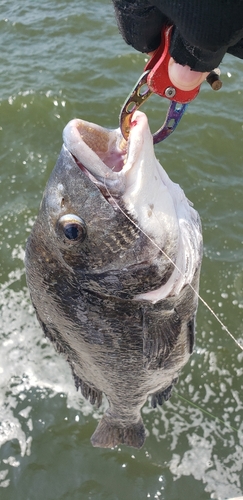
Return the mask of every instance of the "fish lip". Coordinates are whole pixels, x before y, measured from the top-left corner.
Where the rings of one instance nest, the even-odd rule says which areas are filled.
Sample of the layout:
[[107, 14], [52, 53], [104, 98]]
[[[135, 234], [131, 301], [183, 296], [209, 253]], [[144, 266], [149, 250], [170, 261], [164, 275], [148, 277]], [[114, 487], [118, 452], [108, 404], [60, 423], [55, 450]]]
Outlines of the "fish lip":
[[[139, 162], [137, 161], [143, 150], [144, 141], [147, 136], [145, 130], [148, 130], [147, 118], [145, 114], [137, 110], [133, 115], [128, 142], [124, 139], [119, 128], [112, 130], [106, 129], [98, 125], [78, 119], [71, 120], [64, 129], [63, 134], [64, 145], [72, 155], [80, 169], [92, 180], [106, 197], [110, 199], [110, 194], [118, 199], [124, 195], [130, 182], [129, 176], [132, 171], [136, 177], [140, 167]], [[107, 150], [105, 153], [99, 143], [101, 138], [105, 139]]]
[[[94, 124], [78, 119], [74, 119], [69, 122], [64, 129], [63, 136], [64, 146], [73, 157], [80, 169], [103, 191], [106, 189], [116, 196], [122, 196], [125, 191], [125, 177], [123, 171], [123, 163], [122, 159], [126, 151], [120, 148], [119, 144], [122, 140], [120, 129], [113, 130], [109, 130]], [[89, 134], [93, 142], [97, 134], [97, 143], [100, 134], [107, 138], [108, 149], [109, 147], [109, 141], [113, 141], [114, 145], [109, 156], [109, 150], [107, 156], [110, 163], [114, 156], [116, 159], [114, 166], [109, 166], [104, 162], [99, 154], [89, 144], [89, 137], [84, 140]], [[92, 139], [92, 133], [95, 137]], [[122, 162], [122, 168], [120, 166]]]

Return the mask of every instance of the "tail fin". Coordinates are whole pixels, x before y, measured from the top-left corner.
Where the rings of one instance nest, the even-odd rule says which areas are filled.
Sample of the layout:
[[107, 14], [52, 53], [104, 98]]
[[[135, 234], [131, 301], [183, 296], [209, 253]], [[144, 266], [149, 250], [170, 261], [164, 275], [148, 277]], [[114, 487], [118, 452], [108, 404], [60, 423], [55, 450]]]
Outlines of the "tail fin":
[[137, 423], [124, 426], [118, 421], [108, 416], [110, 415], [104, 415], [101, 420], [91, 438], [91, 442], [94, 447], [108, 448], [112, 448], [119, 444], [123, 444], [137, 448], [141, 448], [143, 446], [145, 439], [145, 428], [141, 417]]

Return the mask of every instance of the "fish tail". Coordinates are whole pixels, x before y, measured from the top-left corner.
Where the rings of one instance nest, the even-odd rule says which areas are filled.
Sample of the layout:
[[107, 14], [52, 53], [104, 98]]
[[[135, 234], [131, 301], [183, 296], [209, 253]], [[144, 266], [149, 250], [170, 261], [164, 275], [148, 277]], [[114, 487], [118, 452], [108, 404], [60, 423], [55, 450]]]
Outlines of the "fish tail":
[[91, 442], [94, 447], [108, 448], [112, 448], [119, 444], [123, 444], [137, 448], [141, 448], [143, 446], [145, 439], [145, 428], [143, 422], [141, 418], [135, 423], [131, 423], [127, 425], [122, 425], [121, 422], [113, 418], [106, 414], [103, 416], [91, 438]]

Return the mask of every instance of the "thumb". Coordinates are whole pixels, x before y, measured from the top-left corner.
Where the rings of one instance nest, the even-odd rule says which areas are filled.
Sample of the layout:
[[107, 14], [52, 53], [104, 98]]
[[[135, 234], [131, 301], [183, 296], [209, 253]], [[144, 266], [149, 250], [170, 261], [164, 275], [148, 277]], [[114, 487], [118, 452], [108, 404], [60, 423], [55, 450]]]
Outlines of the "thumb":
[[169, 61], [168, 70], [168, 74], [171, 81], [173, 85], [182, 90], [187, 91], [192, 90], [201, 84], [205, 80], [209, 73], [207, 72], [199, 72], [191, 70], [189, 66], [183, 66], [178, 63], [171, 57]]

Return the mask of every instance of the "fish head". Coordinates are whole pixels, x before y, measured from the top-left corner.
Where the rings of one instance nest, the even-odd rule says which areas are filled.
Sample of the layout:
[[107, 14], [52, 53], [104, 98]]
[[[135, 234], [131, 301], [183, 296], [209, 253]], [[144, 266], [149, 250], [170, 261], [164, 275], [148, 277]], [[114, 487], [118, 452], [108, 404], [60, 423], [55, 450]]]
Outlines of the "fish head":
[[[197, 238], [192, 258], [200, 261], [200, 229], [197, 215], [193, 208], [189, 205], [181, 188], [172, 182], [155, 157], [152, 138], [149, 128], [146, 115], [137, 111], [133, 118], [128, 142], [124, 142], [120, 130], [108, 130], [95, 124], [76, 119], [71, 121], [64, 129], [64, 144], [56, 165], [51, 175], [44, 193], [38, 218], [32, 232], [32, 240], [38, 241], [39, 253], [44, 255], [43, 263], [52, 261], [57, 268], [71, 272], [72, 276], [86, 284], [87, 288], [125, 298], [143, 297], [147, 292], [156, 290], [168, 281], [174, 270], [174, 265], [178, 260], [178, 254], [182, 253], [180, 260], [184, 259], [183, 238], [180, 228], [180, 217], [185, 218], [187, 227], [192, 223], [194, 233], [196, 228]], [[193, 240], [190, 235], [185, 240]]]

